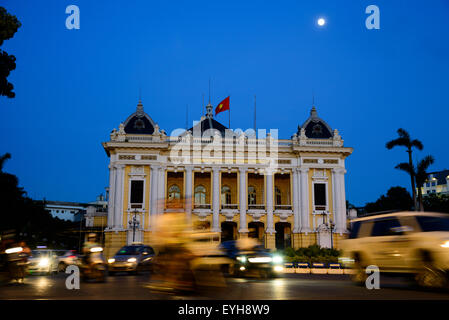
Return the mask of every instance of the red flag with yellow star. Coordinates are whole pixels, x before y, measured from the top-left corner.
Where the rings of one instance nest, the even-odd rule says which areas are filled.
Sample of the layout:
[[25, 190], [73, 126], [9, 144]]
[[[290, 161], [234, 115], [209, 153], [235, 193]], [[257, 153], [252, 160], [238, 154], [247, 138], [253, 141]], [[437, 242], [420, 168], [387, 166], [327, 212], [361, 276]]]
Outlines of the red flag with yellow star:
[[230, 98], [228, 95], [228, 97], [223, 100], [223, 101], [219, 103], [215, 110], [215, 115], [216, 115], [221, 112], [228, 110], [230, 110]]

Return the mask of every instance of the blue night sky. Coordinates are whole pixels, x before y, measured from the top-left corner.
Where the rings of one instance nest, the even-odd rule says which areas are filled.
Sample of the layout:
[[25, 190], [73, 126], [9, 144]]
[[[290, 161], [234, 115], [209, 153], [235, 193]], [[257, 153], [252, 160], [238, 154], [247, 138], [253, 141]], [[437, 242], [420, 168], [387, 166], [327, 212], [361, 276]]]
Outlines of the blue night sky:
[[[253, 99], [257, 95], [257, 128], [280, 128], [280, 138], [289, 138], [308, 117], [314, 92], [318, 115], [340, 131], [346, 145], [355, 149], [347, 160], [346, 191], [348, 201], [359, 206], [375, 200], [391, 186], [400, 185], [410, 189], [410, 179], [406, 174], [393, 168], [397, 163], [408, 160], [404, 149], [386, 150], [385, 143], [397, 136], [396, 130], [402, 127], [424, 143], [424, 151], [414, 153], [415, 161], [431, 153], [436, 160], [431, 170], [449, 169], [448, 121], [449, 117], [449, 6], [448, 0], [420, 1], [399, 0], [339, 1], [93, 1], [8, 1], [2, 1], [4, 7], [20, 19], [22, 26], [13, 38], [5, 42], [2, 49], [17, 57], [17, 66], [8, 79], [15, 85], [16, 99], [0, 98], [0, 153], [10, 152], [13, 156], [4, 169], [19, 176], [21, 186], [35, 199], [70, 201], [92, 201], [108, 184], [108, 159], [100, 143], [109, 139], [109, 133], [135, 111], [140, 89], [145, 110], [166, 132], [185, 126], [187, 104], [189, 108], [189, 121], [198, 120], [202, 112], [202, 94], [208, 94], [208, 79], [212, 78], [212, 105], [231, 94], [231, 127], [247, 129], [253, 126]], [[71, 4], [80, 6], [81, 30], [67, 30], [65, 7]], [[372, 3], [380, 7], [380, 30], [367, 30], [365, 8]], [[319, 28], [315, 21], [322, 16], [328, 21], [324, 28]], [[228, 125], [228, 114], [222, 113], [217, 120]]]

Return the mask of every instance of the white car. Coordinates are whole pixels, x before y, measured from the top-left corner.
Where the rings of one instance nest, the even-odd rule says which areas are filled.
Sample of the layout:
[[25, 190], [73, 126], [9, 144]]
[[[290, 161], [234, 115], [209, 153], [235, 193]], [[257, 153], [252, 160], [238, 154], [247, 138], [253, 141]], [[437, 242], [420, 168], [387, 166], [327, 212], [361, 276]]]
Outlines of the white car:
[[44, 249], [38, 249], [36, 250], [32, 250], [30, 255], [28, 259], [29, 262], [28, 269], [31, 274], [36, 273], [43, 273], [50, 274], [57, 271], [58, 264], [57, 255], [54, 250]]
[[411, 275], [420, 286], [427, 287], [448, 287], [449, 255], [449, 214], [418, 212], [400, 212], [366, 217], [351, 220], [352, 226], [349, 239], [342, 241], [343, 256], [341, 261], [351, 265], [354, 269], [353, 280], [363, 284], [367, 276], [366, 267], [373, 265], [378, 267], [381, 273], [386, 273], [400, 275]]

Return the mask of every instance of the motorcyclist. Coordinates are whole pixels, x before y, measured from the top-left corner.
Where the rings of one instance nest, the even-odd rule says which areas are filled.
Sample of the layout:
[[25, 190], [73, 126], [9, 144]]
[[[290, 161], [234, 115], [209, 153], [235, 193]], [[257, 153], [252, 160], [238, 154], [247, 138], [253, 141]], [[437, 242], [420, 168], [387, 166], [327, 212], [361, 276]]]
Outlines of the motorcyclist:
[[89, 264], [89, 256], [91, 252], [90, 250], [94, 247], [99, 247], [100, 245], [96, 242], [97, 238], [97, 235], [94, 233], [89, 233], [88, 237], [88, 241], [85, 242], [82, 249], [83, 257], [83, 261], [85, 264]]

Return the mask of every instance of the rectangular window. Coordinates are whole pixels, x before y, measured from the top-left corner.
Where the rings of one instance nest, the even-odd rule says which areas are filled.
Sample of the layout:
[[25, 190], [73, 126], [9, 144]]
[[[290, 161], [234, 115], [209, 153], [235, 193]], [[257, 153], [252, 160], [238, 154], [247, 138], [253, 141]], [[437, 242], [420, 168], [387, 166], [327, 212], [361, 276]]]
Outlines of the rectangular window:
[[315, 206], [326, 206], [326, 193], [325, 189], [326, 185], [322, 183], [315, 183], [314, 186], [314, 196]]
[[134, 204], [139, 204], [143, 203], [143, 180], [134, 180], [132, 181], [131, 182], [131, 203]]

